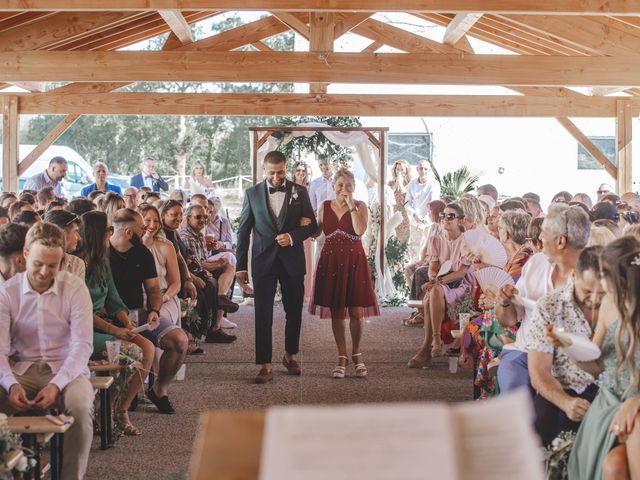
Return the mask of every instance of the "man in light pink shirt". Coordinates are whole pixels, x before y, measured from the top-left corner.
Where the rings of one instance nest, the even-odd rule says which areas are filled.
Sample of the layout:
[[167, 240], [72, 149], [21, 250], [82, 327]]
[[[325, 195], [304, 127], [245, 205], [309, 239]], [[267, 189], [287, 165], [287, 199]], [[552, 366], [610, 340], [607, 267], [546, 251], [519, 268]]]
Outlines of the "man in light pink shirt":
[[0, 287], [0, 388], [0, 411], [8, 414], [33, 410], [46, 411], [54, 407], [74, 417], [75, 422], [65, 435], [62, 479], [82, 479], [85, 475], [92, 438], [93, 389], [88, 379], [88, 361], [93, 349], [92, 301], [86, 286], [77, 276], [59, 270], [64, 253], [64, 234], [59, 227], [48, 223], [38, 223], [28, 231], [25, 243], [26, 272], [15, 274]]

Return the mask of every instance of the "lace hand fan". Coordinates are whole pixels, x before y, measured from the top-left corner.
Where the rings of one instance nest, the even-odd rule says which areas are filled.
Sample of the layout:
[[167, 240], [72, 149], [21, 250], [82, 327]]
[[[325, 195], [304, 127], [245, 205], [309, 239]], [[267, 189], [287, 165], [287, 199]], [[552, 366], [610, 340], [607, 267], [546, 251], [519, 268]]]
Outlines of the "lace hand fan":
[[562, 349], [571, 357], [577, 361], [586, 362], [598, 359], [601, 355], [601, 351], [599, 347], [587, 337], [574, 333], [564, 332], [563, 329], [557, 329], [548, 333], [563, 344]]
[[453, 264], [451, 260], [445, 260], [441, 265], [436, 277], [440, 277], [449, 273], [452, 269]]
[[480, 256], [483, 263], [496, 266], [502, 268], [506, 265], [508, 258], [506, 251], [499, 240], [498, 240], [487, 232], [480, 228], [476, 228], [464, 232], [463, 237], [468, 250], [472, 253]]
[[486, 267], [474, 272], [474, 275], [481, 289], [484, 291], [491, 289], [495, 289], [499, 290], [503, 285], [515, 285], [515, 283], [510, 275], [500, 268], [491, 266], [492, 267]]

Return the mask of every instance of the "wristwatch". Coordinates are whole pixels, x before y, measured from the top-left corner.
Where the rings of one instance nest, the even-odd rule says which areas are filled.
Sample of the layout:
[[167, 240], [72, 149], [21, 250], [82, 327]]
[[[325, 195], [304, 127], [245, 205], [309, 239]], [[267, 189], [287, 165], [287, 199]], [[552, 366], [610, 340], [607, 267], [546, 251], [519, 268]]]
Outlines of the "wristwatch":
[[155, 312], [159, 317], [160, 311], [157, 309], [150, 309], [149, 312]]

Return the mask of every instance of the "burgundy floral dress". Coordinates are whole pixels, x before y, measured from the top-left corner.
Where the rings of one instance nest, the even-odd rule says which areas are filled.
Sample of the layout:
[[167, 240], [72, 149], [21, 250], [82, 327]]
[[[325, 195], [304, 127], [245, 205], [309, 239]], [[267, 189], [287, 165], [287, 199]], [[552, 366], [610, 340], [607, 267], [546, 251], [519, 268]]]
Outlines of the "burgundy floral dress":
[[351, 218], [351, 213], [347, 212], [338, 218], [331, 206], [331, 200], [323, 202], [323, 224], [322, 228], [325, 235], [325, 240], [316, 269], [313, 296], [309, 305], [309, 312], [322, 318], [332, 318], [331, 311], [339, 318], [347, 318], [349, 307], [363, 307], [365, 317], [379, 316], [379, 309], [372, 282], [367, 258], [362, 245], [360, 236], [356, 235]]

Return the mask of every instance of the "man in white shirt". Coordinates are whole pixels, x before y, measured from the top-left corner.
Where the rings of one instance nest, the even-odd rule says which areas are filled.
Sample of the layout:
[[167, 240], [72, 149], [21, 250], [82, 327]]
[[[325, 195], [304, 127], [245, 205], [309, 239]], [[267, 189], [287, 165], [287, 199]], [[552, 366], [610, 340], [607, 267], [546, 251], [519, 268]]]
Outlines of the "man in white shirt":
[[309, 185], [309, 196], [314, 213], [317, 214], [318, 209], [323, 202], [327, 200], [331, 200], [335, 199], [335, 193], [333, 187], [333, 169], [331, 164], [329, 158], [325, 156], [321, 156], [318, 160], [319, 167], [322, 175], [311, 181]]
[[93, 403], [94, 393], [88, 378], [88, 361], [93, 349], [93, 333], [92, 302], [86, 284], [75, 275], [59, 271], [64, 252], [64, 234], [56, 225], [40, 223], [33, 226], [27, 234], [24, 251], [26, 262], [26, 272], [16, 274], [0, 287], [0, 401], [0, 410], [6, 414], [36, 409], [46, 411], [55, 407], [74, 417], [74, 423], [65, 435], [62, 475], [63, 479], [82, 479], [85, 475], [93, 434]]
[[429, 163], [425, 160], [421, 160], [416, 167], [418, 177], [411, 180], [407, 186], [405, 208], [409, 216], [410, 222], [409, 256], [412, 261], [416, 261], [422, 241], [423, 232], [429, 222], [428, 209], [428, 204], [431, 202], [433, 194], [432, 184], [428, 181]]
[[[504, 346], [498, 371], [498, 380], [502, 394], [529, 385], [527, 342], [531, 319], [537, 301], [552, 290], [566, 286], [571, 279], [580, 254], [587, 244], [590, 230], [590, 222], [588, 216], [582, 208], [561, 203], [555, 203], [550, 208], [548, 214], [543, 223], [540, 239], [543, 243], [543, 252], [534, 255], [523, 267], [522, 275], [515, 287], [506, 285], [501, 290], [495, 312], [498, 320], [503, 326], [512, 326], [521, 321], [515, 342]], [[514, 303], [516, 295], [523, 305]]]
[[9, 223], [0, 227], [0, 287], [9, 279], [18, 273], [24, 272], [26, 267], [23, 252], [26, 234], [28, 230], [27, 226], [20, 224], [13, 224]]

